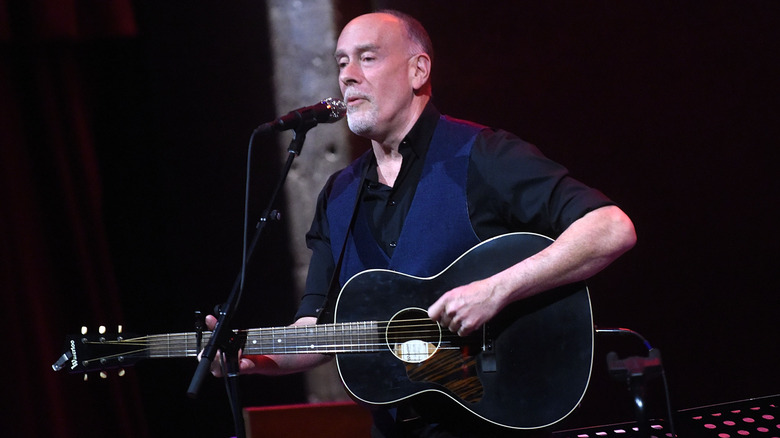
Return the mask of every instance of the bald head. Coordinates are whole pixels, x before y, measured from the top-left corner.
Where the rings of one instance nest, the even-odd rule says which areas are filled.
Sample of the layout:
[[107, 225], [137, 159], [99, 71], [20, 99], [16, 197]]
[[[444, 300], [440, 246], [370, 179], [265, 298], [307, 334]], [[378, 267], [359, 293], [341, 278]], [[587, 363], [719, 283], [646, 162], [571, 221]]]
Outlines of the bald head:
[[396, 10], [385, 9], [377, 12], [378, 13], [390, 15], [401, 21], [404, 27], [413, 52], [409, 54], [425, 53], [433, 60], [433, 45], [427, 32], [420, 22], [412, 16]]

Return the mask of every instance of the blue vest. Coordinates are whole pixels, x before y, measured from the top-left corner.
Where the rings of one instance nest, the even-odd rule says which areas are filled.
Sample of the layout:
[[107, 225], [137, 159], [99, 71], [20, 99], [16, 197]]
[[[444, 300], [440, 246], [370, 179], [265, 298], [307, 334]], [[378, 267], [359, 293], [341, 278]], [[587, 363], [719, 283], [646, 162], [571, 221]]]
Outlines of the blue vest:
[[[349, 234], [339, 279], [341, 286], [354, 275], [364, 270], [378, 268], [389, 269], [415, 276], [426, 277], [439, 273], [463, 253], [480, 242], [470, 223], [466, 190], [470, 154], [475, 138], [484, 127], [442, 116], [437, 124], [424, 164], [421, 177], [395, 249], [391, 259], [376, 243], [363, 210], [358, 211], [353, 230]], [[361, 172], [371, 158], [369, 151], [340, 173], [335, 180], [327, 202], [327, 215], [334, 261], [338, 260], [351, 218], [361, 179]]]

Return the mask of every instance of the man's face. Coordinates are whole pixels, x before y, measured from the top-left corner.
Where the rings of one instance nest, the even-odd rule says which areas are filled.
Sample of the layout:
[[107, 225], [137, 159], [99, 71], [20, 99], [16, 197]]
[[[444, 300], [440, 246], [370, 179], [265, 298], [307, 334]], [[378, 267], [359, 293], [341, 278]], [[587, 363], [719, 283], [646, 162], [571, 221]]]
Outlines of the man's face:
[[385, 14], [370, 14], [356, 18], [345, 27], [338, 41], [335, 57], [339, 67], [339, 78], [340, 88], [347, 106], [347, 116], [350, 129], [357, 134], [373, 139], [381, 139], [405, 124], [405, 117], [410, 106], [414, 93], [410, 76], [410, 44], [402, 23], [395, 17]]

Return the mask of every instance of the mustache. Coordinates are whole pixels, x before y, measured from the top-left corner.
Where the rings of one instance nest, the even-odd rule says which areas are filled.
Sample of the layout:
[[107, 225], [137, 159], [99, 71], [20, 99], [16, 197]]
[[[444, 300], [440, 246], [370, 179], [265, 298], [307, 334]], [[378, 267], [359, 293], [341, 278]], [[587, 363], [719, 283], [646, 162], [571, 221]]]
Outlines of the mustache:
[[368, 94], [360, 92], [356, 90], [352, 89], [349, 89], [345, 91], [344, 96], [344, 100], [346, 101], [352, 98], [359, 98], [367, 100], [372, 100], [372, 96]]

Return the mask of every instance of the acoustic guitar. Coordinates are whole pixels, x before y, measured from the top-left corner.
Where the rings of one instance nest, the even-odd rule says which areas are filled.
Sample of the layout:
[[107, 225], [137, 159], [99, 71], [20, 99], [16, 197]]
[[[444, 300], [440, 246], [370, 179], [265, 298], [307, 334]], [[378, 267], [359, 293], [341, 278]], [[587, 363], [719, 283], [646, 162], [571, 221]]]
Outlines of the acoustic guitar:
[[[429, 318], [426, 309], [444, 293], [458, 286], [491, 276], [542, 250], [553, 240], [534, 233], [510, 233], [487, 240], [470, 249], [440, 273], [432, 277], [422, 278], [388, 270], [377, 269], [364, 271], [352, 277], [343, 287], [335, 304], [334, 323], [240, 330], [234, 333], [243, 340], [243, 354], [287, 354], [316, 353], [335, 354], [339, 375], [348, 393], [358, 402], [372, 406], [389, 406], [405, 401], [453, 416], [465, 416], [494, 425], [501, 429], [539, 429], [555, 424], [570, 414], [580, 402], [587, 388], [592, 370], [594, 331], [589, 293], [584, 283], [567, 285], [509, 305], [480, 329], [465, 337], [459, 337]], [[66, 337], [66, 352], [52, 367], [78, 373], [127, 367], [142, 359], [159, 358], [196, 357], [202, 343], [207, 341], [211, 333], [188, 332], [139, 336], [117, 334], [79, 335]]]

